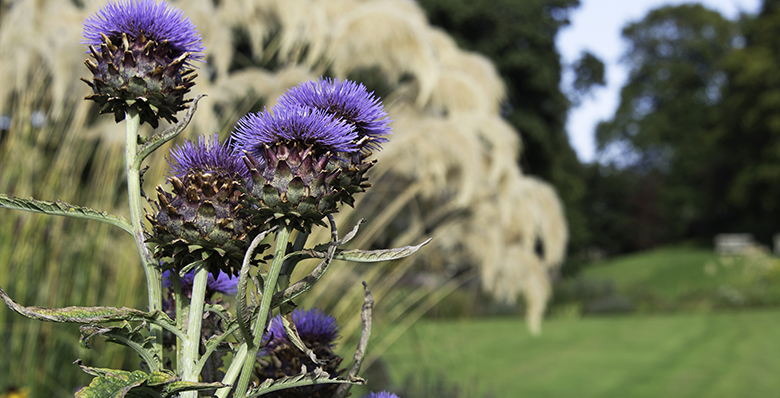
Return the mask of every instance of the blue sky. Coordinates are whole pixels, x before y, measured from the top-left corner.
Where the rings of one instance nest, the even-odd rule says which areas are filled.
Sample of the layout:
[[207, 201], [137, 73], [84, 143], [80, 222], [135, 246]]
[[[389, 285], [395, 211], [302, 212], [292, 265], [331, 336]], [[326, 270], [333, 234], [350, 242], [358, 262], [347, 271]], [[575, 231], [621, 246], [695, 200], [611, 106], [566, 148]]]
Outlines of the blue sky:
[[[618, 61], [627, 48], [621, 36], [621, 30], [628, 23], [640, 20], [652, 9], [669, 4], [700, 3], [719, 12], [730, 19], [736, 19], [741, 12], [756, 13], [761, 5], [761, 0], [703, 0], [697, 1], [653, 0], [581, 0], [581, 5], [570, 14], [571, 25], [561, 30], [557, 39], [558, 48], [561, 53], [563, 65], [570, 64], [577, 60], [582, 52], [586, 50], [596, 55], [605, 63], [607, 87], [594, 89], [593, 95], [585, 99], [580, 106], [570, 111], [566, 127], [570, 142], [581, 161], [590, 162], [595, 159], [595, 147], [594, 130], [599, 121], [610, 119], [618, 105], [619, 99], [619, 92], [627, 77], [627, 69]], [[564, 85], [570, 80], [564, 76]]]

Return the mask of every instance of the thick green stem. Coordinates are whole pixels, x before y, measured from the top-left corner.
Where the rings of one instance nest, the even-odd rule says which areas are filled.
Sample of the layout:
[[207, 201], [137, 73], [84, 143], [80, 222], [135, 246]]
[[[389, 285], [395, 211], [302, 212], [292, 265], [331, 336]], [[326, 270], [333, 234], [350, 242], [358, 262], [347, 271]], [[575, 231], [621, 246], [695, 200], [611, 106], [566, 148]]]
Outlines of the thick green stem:
[[[138, 149], [138, 132], [140, 125], [140, 118], [136, 109], [131, 107], [126, 114], [126, 154], [125, 158], [130, 215], [134, 238], [138, 252], [140, 256], [145, 273], [147, 282], [148, 308], [150, 312], [162, 310], [161, 279], [161, 272], [154, 262], [152, 254], [144, 242], [143, 211], [140, 175], [140, 164], [135, 165]], [[151, 324], [150, 333], [154, 338], [153, 345], [155, 353], [163, 363], [162, 336], [162, 327]]]
[[[239, 348], [223, 378], [222, 383], [226, 385], [232, 385], [237, 378], [241, 370], [246, 359], [248, 348], [247, 344], [243, 343]], [[231, 388], [229, 387], [218, 389], [216, 395], [219, 398], [225, 398], [229, 395]]]
[[[187, 335], [189, 337], [183, 342], [182, 355], [182, 381], [197, 382], [199, 375], [199, 370], [197, 366], [201, 336], [201, 328], [202, 324], [206, 290], [209, 272], [207, 268], [203, 265], [199, 265], [195, 268], [195, 272], [189, 309]], [[181, 397], [197, 397], [196, 391], [182, 393]]]
[[264, 284], [263, 294], [261, 299], [259, 312], [254, 325], [252, 346], [248, 348], [248, 353], [244, 363], [234, 396], [237, 397], [242, 397], [246, 395], [251, 375], [255, 364], [256, 358], [270, 313], [271, 303], [277, 283], [282, 267], [284, 258], [289, 240], [291, 229], [288, 225], [279, 229], [276, 235], [276, 245], [271, 266]]
[[[171, 272], [170, 278], [172, 282], [174, 290], [175, 310], [175, 318], [176, 326], [179, 327], [183, 324], [183, 312], [185, 308], [188, 308], [189, 304], [185, 305], [185, 301], [188, 300], [181, 290], [181, 279], [177, 272]], [[182, 354], [183, 350], [183, 340], [177, 337], [176, 342], [176, 373], [181, 375], [182, 370], [183, 358]]]

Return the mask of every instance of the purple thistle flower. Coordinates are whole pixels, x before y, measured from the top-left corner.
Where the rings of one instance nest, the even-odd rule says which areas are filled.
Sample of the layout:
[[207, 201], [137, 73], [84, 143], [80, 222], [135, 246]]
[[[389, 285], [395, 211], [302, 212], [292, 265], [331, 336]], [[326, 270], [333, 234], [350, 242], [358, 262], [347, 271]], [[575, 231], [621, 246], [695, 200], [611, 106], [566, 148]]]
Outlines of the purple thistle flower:
[[[339, 327], [335, 319], [331, 316], [315, 308], [307, 311], [299, 308], [292, 311], [292, 318], [302, 341], [308, 345], [319, 345], [331, 347], [334, 345], [334, 341], [338, 336]], [[264, 342], [269, 340], [267, 349], [273, 349], [274, 346], [282, 344], [289, 344], [290, 342], [282, 322], [281, 316], [278, 315], [271, 320], [267, 334], [263, 338]]]
[[379, 143], [387, 142], [386, 135], [391, 134], [390, 122], [380, 100], [367, 90], [363, 84], [348, 80], [340, 81], [339, 79], [321, 78], [316, 81], [303, 83], [290, 89], [279, 98], [277, 106], [290, 107], [298, 104], [322, 110], [346, 121], [354, 126], [358, 135], [358, 140], [368, 137], [365, 147], [372, 149], [380, 149]]
[[326, 151], [349, 152], [356, 152], [355, 142], [358, 137], [353, 127], [346, 122], [321, 110], [310, 108], [296, 104], [289, 106], [276, 106], [270, 111], [266, 109], [262, 112], [248, 114], [238, 121], [233, 134], [234, 144], [238, 150], [245, 150], [257, 158], [261, 158], [261, 149], [265, 146], [280, 142], [297, 142]]
[[101, 33], [113, 41], [121, 39], [123, 32], [133, 39], [143, 34], [149, 39], [159, 43], [167, 41], [173, 51], [172, 58], [176, 58], [182, 54], [189, 52], [191, 54], [186, 63], [190, 60], [202, 61], [204, 48], [201, 38], [194, 24], [184, 15], [182, 10], [170, 6], [164, 1], [157, 3], [152, 0], [119, 0], [114, 3], [110, 2], [84, 21], [83, 44], [99, 47], [102, 41]]
[[[223, 294], [232, 296], [236, 294], [239, 278], [232, 276], [220, 271], [216, 279], [212, 273], [208, 274], [207, 289], [207, 294], [216, 293], [218, 292]], [[195, 271], [193, 270], [185, 275], [181, 280], [181, 287], [183, 292], [191, 292], [194, 283]], [[167, 288], [173, 288], [173, 283], [171, 279], [173, 270], [165, 270], [162, 275], [162, 287]]]
[[386, 391], [383, 391], [378, 393], [372, 392], [361, 398], [399, 398], [397, 395]]
[[218, 136], [215, 134], [209, 139], [204, 136], [199, 136], [197, 144], [187, 140], [180, 146], [171, 149], [170, 156], [167, 160], [172, 170], [171, 174], [183, 180], [185, 174], [194, 172], [214, 173], [224, 177], [232, 178], [238, 175], [246, 180], [250, 177], [249, 172], [239, 153], [235, 152], [231, 147], [230, 143], [220, 144]]

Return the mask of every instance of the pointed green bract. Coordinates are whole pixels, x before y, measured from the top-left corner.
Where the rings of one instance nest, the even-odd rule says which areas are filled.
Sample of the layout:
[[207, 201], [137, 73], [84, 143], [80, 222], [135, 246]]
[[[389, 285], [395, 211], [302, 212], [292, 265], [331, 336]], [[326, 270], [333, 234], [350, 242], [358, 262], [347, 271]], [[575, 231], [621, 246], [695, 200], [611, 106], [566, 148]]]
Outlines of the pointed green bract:
[[328, 171], [326, 167], [333, 157], [330, 153], [317, 154], [314, 148], [295, 142], [289, 144], [281, 143], [266, 145], [261, 150], [263, 164], [248, 153], [245, 159], [251, 176], [247, 197], [255, 223], [267, 223], [271, 225], [289, 225], [301, 231], [310, 232], [313, 225], [324, 225], [322, 220], [327, 215], [338, 211], [337, 204], [340, 193], [333, 185], [341, 171], [337, 169]]
[[194, 79], [197, 75], [192, 68], [186, 68], [186, 63], [191, 54], [187, 52], [171, 59], [170, 43], [151, 40], [142, 34], [136, 38], [123, 34], [120, 38], [112, 40], [104, 35], [102, 45], [89, 47], [92, 59], [84, 62], [93, 75], [91, 80], [81, 78], [93, 89], [93, 95], [85, 98], [95, 101], [100, 107], [100, 113], [113, 113], [117, 122], [124, 120], [126, 112], [132, 107], [139, 113], [142, 123], [146, 122], [155, 128], [159, 125], [159, 119], [164, 119], [169, 122], [177, 122], [175, 114], [185, 108], [191, 100], [184, 100], [184, 96], [194, 84]]

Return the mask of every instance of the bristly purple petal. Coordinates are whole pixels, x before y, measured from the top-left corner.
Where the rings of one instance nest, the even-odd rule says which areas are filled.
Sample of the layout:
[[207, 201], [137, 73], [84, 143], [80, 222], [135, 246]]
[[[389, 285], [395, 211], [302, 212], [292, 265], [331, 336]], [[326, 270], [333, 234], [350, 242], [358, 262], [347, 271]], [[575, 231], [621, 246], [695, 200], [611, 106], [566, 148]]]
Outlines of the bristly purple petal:
[[372, 392], [361, 398], [399, 398], [397, 395], [386, 391], [383, 391], [378, 393]]
[[98, 46], [102, 43], [101, 33], [112, 39], [120, 38], [124, 32], [134, 39], [143, 33], [147, 38], [159, 42], [168, 41], [175, 52], [173, 59], [186, 52], [192, 53], [188, 60], [202, 61], [204, 48], [201, 37], [193, 23], [184, 14], [182, 10], [169, 6], [164, 0], [158, 3], [153, 0], [121, 0], [114, 2], [110, 2], [84, 21], [83, 35], [84, 39], [83, 44]]
[[[213, 274], [209, 273], [207, 284], [207, 293], [213, 293], [218, 292], [227, 295], [234, 295], [237, 293], [238, 277], [234, 277], [221, 271], [215, 280]], [[186, 292], [191, 291], [194, 281], [195, 272], [193, 269], [181, 279], [181, 290]], [[167, 288], [172, 288], [173, 284], [171, 280], [171, 273], [176, 271], [167, 270], [163, 272], [162, 279], [162, 287]]]
[[354, 125], [359, 139], [369, 137], [366, 147], [370, 149], [380, 149], [380, 144], [387, 141], [386, 135], [391, 134], [390, 120], [382, 105], [381, 101], [368, 91], [363, 84], [348, 80], [340, 81], [339, 79], [322, 78], [318, 80], [301, 84], [290, 89], [278, 99], [278, 104], [282, 106], [291, 106], [298, 104], [322, 110], [341, 118]]
[[354, 127], [343, 120], [319, 110], [295, 104], [290, 106], [276, 106], [270, 111], [266, 109], [262, 112], [248, 114], [238, 121], [233, 133], [234, 145], [238, 151], [244, 150], [256, 157], [260, 157], [260, 149], [265, 145], [271, 145], [278, 142], [299, 142], [325, 151], [344, 152], [353, 152], [357, 150], [355, 143], [358, 137]]
[[197, 144], [186, 140], [182, 145], [178, 145], [170, 150], [170, 155], [167, 160], [172, 170], [171, 174], [180, 178], [189, 173], [198, 171], [204, 173], [215, 173], [230, 178], [239, 176], [245, 179], [249, 179], [249, 172], [239, 153], [234, 151], [229, 141], [220, 145], [218, 135], [214, 134], [209, 139], [204, 136], [199, 136]]
[[[338, 336], [339, 328], [335, 318], [315, 308], [307, 311], [299, 308], [292, 311], [292, 319], [303, 342], [311, 344], [316, 343], [330, 347], [334, 346], [334, 342]], [[268, 345], [271, 348], [276, 345], [284, 343], [291, 343], [283, 326], [281, 316], [278, 315], [271, 320], [269, 327], [269, 332], [263, 338], [264, 342], [269, 340], [270, 335], [272, 338]]]

